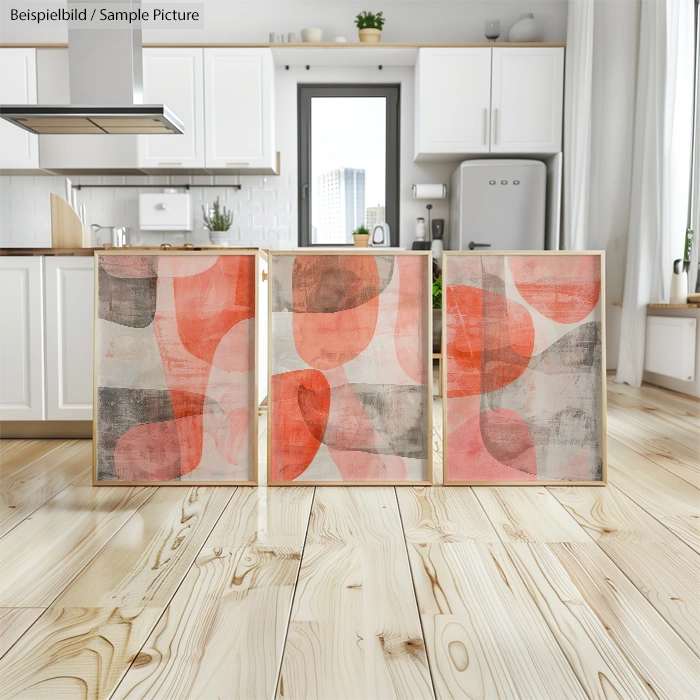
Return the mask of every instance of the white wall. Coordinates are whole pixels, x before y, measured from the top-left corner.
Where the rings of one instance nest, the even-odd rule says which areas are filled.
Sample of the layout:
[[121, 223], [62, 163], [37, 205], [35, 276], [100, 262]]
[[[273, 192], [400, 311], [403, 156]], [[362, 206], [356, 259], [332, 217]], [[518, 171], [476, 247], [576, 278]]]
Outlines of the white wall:
[[[173, 29], [163, 30], [143, 29], [144, 42], [266, 42], [271, 31], [278, 33], [299, 32], [304, 27], [318, 27], [324, 29], [324, 39], [331, 40], [339, 34], [354, 42], [357, 36], [353, 18], [362, 10], [383, 11], [387, 21], [384, 30], [384, 41], [478, 42], [484, 40], [484, 24], [487, 19], [501, 19], [503, 38], [522, 12], [533, 12], [542, 25], [545, 41], [565, 41], [567, 0], [381, 0], [368, 3], [364, 0], [249, 0], [245, 2], [232, 2], [228, 0], [205, 0], [205, 23], [202, 29]], [[66, 27], [46, 27], [9, 21], [9, 8], [16, 5], [12, 0], [1, 0], [0, 42], [67, 42]], [[56, 0], [46, 0], [39, 5], [46, 7], [59, 4]], [[157, 0], [141, 0], [144, 5], [155, 4]]]

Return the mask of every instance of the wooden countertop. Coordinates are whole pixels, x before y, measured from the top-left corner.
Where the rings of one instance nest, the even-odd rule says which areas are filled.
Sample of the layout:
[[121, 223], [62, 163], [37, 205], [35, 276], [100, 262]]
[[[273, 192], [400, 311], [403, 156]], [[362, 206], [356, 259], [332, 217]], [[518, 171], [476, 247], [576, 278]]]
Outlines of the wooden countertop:
[[[25, 249], [17, 248], [0, 248], [0, 256], [93, 256], [95, 251], [116, 250], [121, 250], [118, 248], [110, 248], [99, 247], [95, 248], [29, 248]], [[241, 250], [257, 250], [266, 255], [268, 250], [251, 246], [239, 247], [228, 247], [196, 246], [189, 248], [178, 247], [162, 248], [158, 246], [146, 247], [131, 246], [123, 250], [162, 251], [180, 252], [195, 251], [213, 251], [223, 250], [228, 251], [240, 249]]]

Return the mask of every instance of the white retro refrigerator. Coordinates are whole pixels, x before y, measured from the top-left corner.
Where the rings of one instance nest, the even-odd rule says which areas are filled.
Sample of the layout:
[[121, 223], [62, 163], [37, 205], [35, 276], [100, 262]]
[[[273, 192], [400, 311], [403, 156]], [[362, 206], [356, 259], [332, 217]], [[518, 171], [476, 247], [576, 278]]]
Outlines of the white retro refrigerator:
[[460, 164], [451, 177], [450, 196], [449, 250], [544, 250], [547, 174], [545, 165], [542, 161], [517, 159], [468, 160]]

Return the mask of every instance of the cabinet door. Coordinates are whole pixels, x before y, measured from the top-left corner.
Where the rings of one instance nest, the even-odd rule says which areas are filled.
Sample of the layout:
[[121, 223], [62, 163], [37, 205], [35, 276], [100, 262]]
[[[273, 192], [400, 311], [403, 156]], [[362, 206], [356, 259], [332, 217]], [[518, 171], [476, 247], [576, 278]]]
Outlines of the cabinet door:
[[0, 301], [2, 312], [0, 316], [0, 420], [44, 420], [43, 296], [42, 256], [2, 256], [0, 260]]
[[[36, 49], [0, 49], [0, 104], [37, 104]], [[38, 136], [30, 133], [19, 127], [2, 120], [0, 124], [0, 170], [35, 170], [39, 169], [38, 150]]]
[[90, 257], [55, 256], [45, 258], [46, 342], [47, 389], [46, 416], [48, 420], [91, 420], [93, 399], [93, 339], [94, 317], [94, 259]]
[[556, 153], [561, 151], [562, 128], [564, 48], [493, 48], [491, 153]]
[[208, 169], [235, 169], [276, 168], [276, 159], [274, 129], [274, 64], [270, 49], [204, 49], [205, 73], [205, 131], [206, 165]]
[[143, 53], [143, 74], [144, 104], [164, 104], [176, 114], [185, 124], [185, 133], [181, 135], [139, 136], [139, 167], [150, 169], [204, 168], [205, 162], [204, 151], [203, 50], [199, 48], [173, 48], [169, 49], [145, 49]]
[[489, 152], [489, 125], [491, 58], [491, 48], [435, 49], [419, 49], [419, 57], [416, 66], [416, 108], [415, 159], [443, 154], [456, 155]]

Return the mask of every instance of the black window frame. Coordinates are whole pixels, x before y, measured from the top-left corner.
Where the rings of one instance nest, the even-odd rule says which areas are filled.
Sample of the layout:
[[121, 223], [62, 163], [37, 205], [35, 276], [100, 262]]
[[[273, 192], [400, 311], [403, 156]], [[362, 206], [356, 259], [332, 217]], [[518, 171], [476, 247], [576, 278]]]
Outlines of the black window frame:
[[312, 189], [310, 185], [311, 167], [311, 99], [321, 97], [386, 97], [386, 161], [385, 221], [389, 225], [391, 246], [398, 246], [400, 238], [399, 234], [400, 140], [400, 108], [401, 92], [399, 84], [317, 84], [299, 84], [297, 89], [298, 161], [298, 241], [300, 247], [323, 247], [349, 245], [353, 244], [316, 244], [310, 242], [310, 226]]

